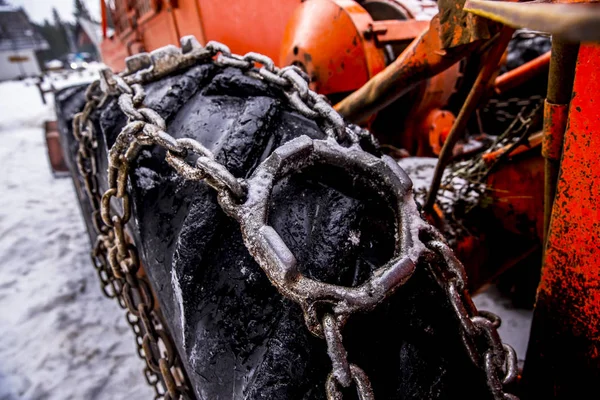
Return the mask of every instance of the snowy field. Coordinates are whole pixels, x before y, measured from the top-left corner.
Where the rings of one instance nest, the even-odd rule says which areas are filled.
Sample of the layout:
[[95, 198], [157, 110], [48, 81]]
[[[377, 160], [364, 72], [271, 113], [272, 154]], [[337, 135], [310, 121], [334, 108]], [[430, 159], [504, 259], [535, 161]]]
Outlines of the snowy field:
[[[88, 255], [90, 247], [70, 179], [54, 179], [50, 172], [43, 136], [42, 121], [54, 118], [51, 95], [47, 96], [50, 104], [43, 106], [36, 86], [24, 82], [0, 82], [0, 400], [71, 399], [125, 399], [132, 400], [153, 398], [153, 391], [146, 384], [142, 371], [145, 363], [137, 355], [133, 338], [122, 311], [114, 302], [103, 297]], [[75, 74], [71, 80], [87, 79]]]
[[[0, 84], [0, 400], [71, 399], [125, 399], [132, 400], [154, 398], [142, 374], [144, 364], [135, 351], [134, 340], [121, 310], [114, 302], [103, 297], [89, 259], [89, 244], [70, 179], [54, 179], [50, 172], [43, 137], [42, 121], [54, 118], [50, 96], [48, 105], [44, 106], [34, 85], [26, 82], [6, 82]], [[499, 314], [505, 319], [501, 331], [502, 338], [516, 347], [520, 359], [524, 356], [531, 312], [508, 310], [494, 292], [478, 296], [475, 300], [479, 306]]]

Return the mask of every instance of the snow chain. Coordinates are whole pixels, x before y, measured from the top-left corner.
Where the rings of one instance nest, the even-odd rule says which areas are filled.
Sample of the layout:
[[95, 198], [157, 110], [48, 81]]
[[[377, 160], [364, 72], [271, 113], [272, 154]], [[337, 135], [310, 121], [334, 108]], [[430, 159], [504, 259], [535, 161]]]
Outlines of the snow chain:
[[[189, 398], [193, 396], [166, 325], [158, 311], [149, 282], [140, 273], [140, 263], [136, 246], [126, 239], [125, 226], [131, 216], [130, 198], [127, 188], [130, 166], [143, 146], [158, 145], [166, 150], [166, 161], [187, 180], [203, 180], [217, 191], [219, 203], [224, 211], [239, 222], [246, 247], [279, 292], [302, 307], [308, 331], [325, 340], [332, 366], [325, 388], [328, 400], [342, 400], [340, 388], [354, 386], [360, 400], [373, 400], [374, 395], [368, 376], [360, 367], [349, 362], [343, 343], [342, 330], [347, 319], [355, 312], [371, 310], [409, 279], [419, 263], [427, 264], [446, 293], [460, 323], [464, 345], [473, 363], [486, 373], [488, 386], [496, 399], [518, 399], [504, 390], [517, 376], [516, 355], [511, 347], [501, 343], [496, 329], [501, 321], [491, 313], [478, 313], [466, 290], [466, 279], [463, 267], [437, 231], [422, 220], [412, 199], [412, 182], [395, 161], [387, 156], [379, 158], [363, 151], [357, 142], [369, 133], [358, 128], [347, 126], [342, 118], [323, 97], [309, 90], [307, 75], [295, 66], [279, 68], [267, 57], [253, 52], [239, 57], [222, 44], [211, 41], [203, 48], [192, 35], [181, 39], [181, 49], [171, 46], [129, 57], [126, 72], [116, 75], [107, 69], [101, 72], [101, 79], [87, 88], [85, 109], [74, 117], [73, 130], [79, 145], [77, 164], [93, 209], [92, 217], [98, 236], [92, 255], [105, 294], [118, 300], [121, 306], [127, 309], [127, 319], [136, 335], [139, 353], [147, 360], [146, 377], [160, 398], [171, 399]], [[391, 194], [396, 212], [396, 250], [393, 259], [375, 271], [368, 281], [357, 287], [344, 287], [313, 280], [301, 274], [296, 267], [296, 259], [276, 231], [267, 224], [266, 213], [273, 184], [284, 176], [315, 164], [336, 165], [368, 177], [374, 186]], [[215, 159], [213, 153], [197, 141], [187, 138], [175, 139], [166, 132], [166, 122], [158, 113], [144, 106], [145, 93], [142, 85], [177, 71], [203, 63], [213, 63], [220, 67], [234, 67], [253, 77], [280, 87], [294, 110], [316, 122], [327, 135], [326, 139], [316, 140], [301, 136], [278, 147], [247, 180], [237, 178]], [[118, 104], [128, 120], [109, 152], [108, 190], [100, 196], [95, 156], [97, 142], [89, 115], [106, 101], [109, 96], [118, 96]], [[122, 214], [114, 213], [110, 203], [113, 198], [120, 200]]]

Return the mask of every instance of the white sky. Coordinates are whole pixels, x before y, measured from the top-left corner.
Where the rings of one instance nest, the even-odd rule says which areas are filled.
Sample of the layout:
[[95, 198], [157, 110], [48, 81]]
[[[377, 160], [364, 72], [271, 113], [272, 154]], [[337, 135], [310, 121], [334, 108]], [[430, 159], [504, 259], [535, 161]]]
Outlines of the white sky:
[[[52, 8], [55, 7], [63, 20], [68, 21], [73, 21], [73, 8], [74, 0], [8, 0], [7, 3], [17, 7], [23, 7], [33, 22], [39, 23], [43, 23], [44, 19], [48, 19], [52, 23]], [[83, 0], [93, 18], [100, 19], [100, 0]]]

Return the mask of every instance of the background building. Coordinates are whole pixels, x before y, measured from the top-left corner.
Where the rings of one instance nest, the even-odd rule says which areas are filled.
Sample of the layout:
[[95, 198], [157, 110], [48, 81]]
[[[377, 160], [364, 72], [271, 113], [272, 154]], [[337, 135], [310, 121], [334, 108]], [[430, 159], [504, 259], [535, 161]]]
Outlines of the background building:
[[0, 6], [0, 81], [13, 79], [30, 76], [41, 75], [41, 69], [36, 56], [36, 51], [47, 50], [49, 47], [48, 43], [34, 27], [29, 20], [27, 15], [22, 9], [9, 6]]

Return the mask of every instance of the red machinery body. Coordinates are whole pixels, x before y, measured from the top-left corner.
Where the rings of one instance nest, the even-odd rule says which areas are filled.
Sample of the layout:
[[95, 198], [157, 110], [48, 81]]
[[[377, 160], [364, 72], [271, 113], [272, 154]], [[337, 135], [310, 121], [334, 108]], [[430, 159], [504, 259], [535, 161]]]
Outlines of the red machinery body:
[[[596, 60], [600, 59], [600, 44], [582, 44], [578, 55], [572, 98], [569, 108], [556, 195], [552, 211], [546, 246], [541, 282], [538, 288], [536, 307], [525, 372], [525, 377], [532, 393], [536, 393], [542, 398], [585, 398], [590, 395], [582, 389], [598, 379], [600, 371], [600, 270], [599, 265], [600, 243], [600, 137], [596, 128], [600, 120], [600, 110], [597, 104], [600, 82]], [[545, 384], [546, 380], [554, 382], [552, 386]]]
[[[220, 2], [208, 0], [138, 0], [134, 1], [117, 1], [105, 9], [115, 23], [115, 35], [102, 41], [101, 50], [104, 62], [114, 70], [125, 69], [125, 57], [144, 51], [151, 51], [167, 44], [178, 43], [180, 38], [187, 35], [195, 35], [203, 45], [212, 40], [226, 43], [234, 53], [243, 54], [252, 51], [267, 55], [281, 66], [296, 64], [310, 75], [312, 89], [337, 101], [359, 88], [380, 72], [407, 47], [409, 43], [429, 26], [429, 19], [436, 11], [435, 4], [405, 0], [368, 0], [360, 4], [352, 0], [281, 0], [253, 1], [231, 0], [225, 8]], [[377, 135], [378, 126], [385, 125], [387, 130], [380, 135], [396, 139], [395, 147], [404, 147], [416, 155], [436, 155], [455, 118], [452, 113], [443, 109], [456, 87], [460, 77], [459, 64], [423, 82], [415, 88], [409, 107], [404, 104], [398, 106], [412, 116], [399, 121], [395, 115], [392, 128], [387, 121], [374, 125], [373, 129]]]
[[114, 1], [108, 9], [115, 24], [115, 33], [113, 37], [105, 39], [102, 44], [102, 56], [105, 63], [115, 70], [121, 70], [125, 67], [124, 58], [142, 51], [151, 51], [167, 44], [178, 44], [180, 38], [187, 35], [194, 35], [203, 44], [211, 40], [226, 43], [234, 53], [243, 54], [252, 51], [267, 55], [274, 60], [278, 60], [285, 27], [294, 10], [301, 4], [301, 0], [270, 0], [260, 1], [232, 0], [225, 3], [208, 0], [130, 0], [126, 1]]

